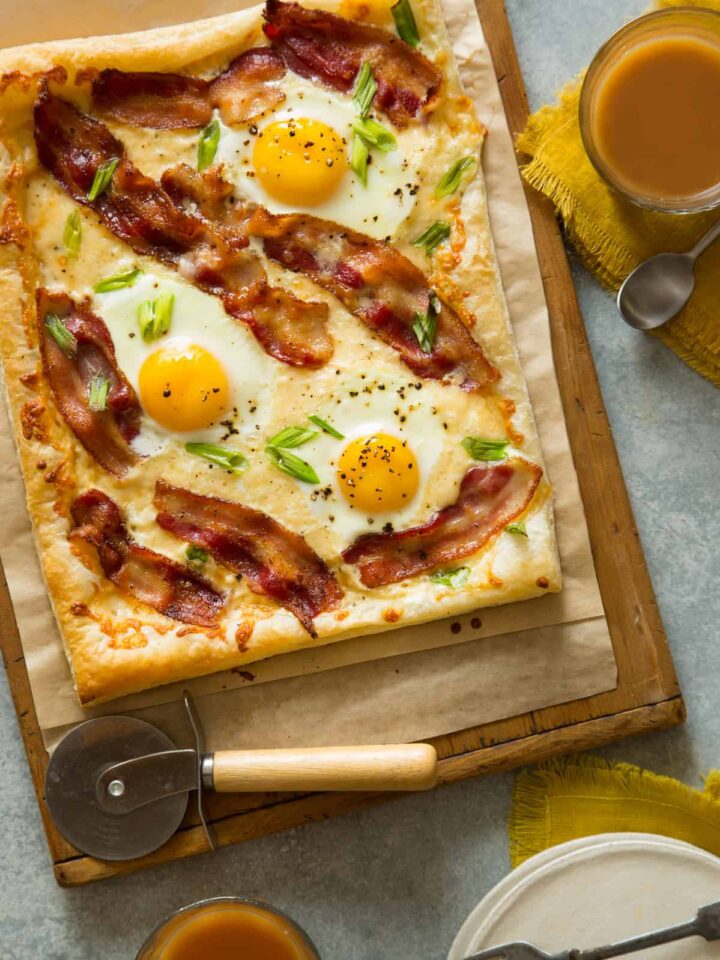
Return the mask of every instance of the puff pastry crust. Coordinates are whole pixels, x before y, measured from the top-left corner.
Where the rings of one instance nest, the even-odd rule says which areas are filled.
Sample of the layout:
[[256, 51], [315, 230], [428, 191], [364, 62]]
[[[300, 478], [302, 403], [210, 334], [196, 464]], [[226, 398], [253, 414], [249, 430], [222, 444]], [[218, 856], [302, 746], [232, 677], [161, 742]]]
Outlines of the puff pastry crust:
[[[39, 284], [83, 292], [95, 277], [110, 274], [127, 251], [89, 215], [84, 223], [83, 256], [74, 262], [62, 254], [62, 227], [73, 204], [39, 165], [33, 143], [32, 107], [41, 82], [87, 109], [93, 72], [106, 68], [215, 74], [242, 51], [262, 42], [260, 7], [223, 17], [135, 34], [33, 45], [0, 52], [1, 176], [5, 194], [0, 219], [0, 340], [4, 385], [42, 568], [81, 702], [87, 705], [160, 684], [233, 667], [305, 647], [533, 597], [561, 589], [549, 483], [541, 480], [526, 517], [532, 535], [526, 539], [501, 536], [467, 562], [473, 573], [461, 588], [434, 585], [425, 576], [368, 590], [322, 529], [296, 500], [292, 479], [249, 471], [239, 488], [235, 478], [208, 474], [187, 476], [158, 457], [145, 461], [123, 478], [111, 477], [94, 462], [64, 423], [39, 365], [34, 292]], [[73, 497], [92, 486], [102, 488], [122, 506], [135, 539], [181, 561], [186, 546], [155, 525], [152, 501], [156, 479], [169, 473], [172, 480], [202, 493], [239, 499], [261, 509], [303, 536], [335, 571], [345, 595], [339, 607], [316, 617], [317, 638], [310, 637], [288, 610], [248, 590], [228, 570], [212, 569], [211, 579], [232, 597], [217, 628], [198, 627], [170, 619], [122, 594], [103, 575], [91, 553], [67, 539]], [[521, 455], [541, 465], [542, 457], [507, 313], [489, 225], [483, 176], [479, 171], [452, 209], [455, 229], [450, 249], [434, 260], [432, 279], [440, 293], [457, 304], [503, 376], [497, 388], [481, 397], [456, 391], [447, 416], [477, 422], [475, 433], [504, 426]], [[479, 152], [485, 132], [461, 86], [438, 4], [432, 0], [412, 0], [426, 55], [440, 67], [444, 77], [437, 108], [428, 119], [428, 135], [437, 138], [436, 171], [429, 170], [413, 211], [397, 236], [397, 245], [420, 264], [423, 253], [411, 247], [432, 200], [432, 188], [459, 150]], [[303, 278], [284, 274], [281, 279], [299, 295], [327, 301], [337, 348], [335, 363], [350, 370], [385, 363], [389, 377], [408, 377], [387, 346], [373, 340], [334, 299]], [[137, 164], [157, 175], [156, 134], [116, 127]], [[387, 7], [322, 4], [351, 18], [362, 10], [369, 21], [392, 28]], [[277, 364], [276, 388], [290, 404], [298, 388], [294, 373]], [[434, 486], [439, 508], [453, 499], [453, 481], [440, 477]], [[168, 133], [166, 142], [187, 155], [190, 133]]]

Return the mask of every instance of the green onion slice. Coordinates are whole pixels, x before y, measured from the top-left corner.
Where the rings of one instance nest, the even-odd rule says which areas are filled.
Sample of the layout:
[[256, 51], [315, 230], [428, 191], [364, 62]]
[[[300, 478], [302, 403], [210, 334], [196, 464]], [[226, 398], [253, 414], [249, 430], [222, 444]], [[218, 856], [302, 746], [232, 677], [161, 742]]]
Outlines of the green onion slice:
[[95, 293], [106, 293], [133, 286], [136, 280], [143, 272], [138, 268], [132, 270], [112, 275], [99, 281], [93, 288]]
[[528, 537], [525, 521], [510, 524], [505, 527], [505, 531], [510, 534], [526, 537]]
[[174, 302], [174, 294], [167, 292], [162, 292], [159, 297], [153, 300], [143, 301], [138, 308], [138, 322], [142, 338], [146, 342], [151, 342], [168, 333], [170, 327]]
[[298, 447], [308, 442], [318, 435], [318, 432], [302, 427], [287, 427], [268, 440], [267, 445], [271, 447], [286, 449]]
[[208, 561], [209, 554], [206, 550], [191, 544], [186, 549], [185, 554], [188, 561], [202, 564]]
[[492, 440], [474, 437], [465, 437], [462, 442], [462, 446], [473, 459], [481, 461], [498, 461], [506, 458], [506, 451], [509, 441], [505, 440]]
[[389, 152], [397, 149], [397, 141], [393, 133], [387, 128], [378, 122], [370, 118], [365, 119], [359, 118], [353, 121], [352, 128], [355, 134], [360, 137], [367, 147], [373, 147], [378, 149], [383, 152]]
[[120, 157], [112, 158], [101, 165], [96, 171], [90, 190], [87, 195], [87, 199], [90, 203], [94, 201], [107, 190], [117, 167], [120, 161]]
[[213, 163], [218, 147], [220, 136], [220, 125], [218, 119], [214, 119], [205, 127], [200, 136], [198, 144], [197, 167], [200, 172], [207, 168]]
[[451, 229], [450, 224], [442, 220], [438, 220], [426, 229], [412, 244], [416, 247], [423, 248], [428, 256], [431, 255], [438, 245], [445, 241], [450, 235]]
[[422, 351], [427, 354], [432, 353], [436, 335], [436, 315], [431, 312], [427, 313], [416, 313], [412, 327]]
[[435, 191], [435, 197], [439, 199], [452, 195], [457, 191], [465, 175], [471, 172], [477, 166], [477, 159], [473, 156], [467, 156], [457, 160], [449, 169], [437, 184]]
[[350, 165], [364, 186], [367, 186], [367, 169], [369, 154], [368, 146], [358, 134], [354, 133], [352, 143], [351, 156]]
[[77, 354], [78, 343], [74, 334], [68, 330], [61, 318], [57, 315], [53, 314], [48, 314], [45, 318], [45, 325], [47, 329], [64, 355], [73, 360]]
[[363, 119], [367, 118], [377, 91], [377, 85], [370, 65], [366, 60], [357, 75], [357, 79], [353, 95], [353, 102], [359, 115]]
[[429, 300], [428, 311], [425, 313], [416, 312], [412, 327], [422, 351], [427, 354], [431, 353], [435, 343], [437, 327], [437, 318], [440, 312], [440, 304], [437, 297], [433, 292]]
[[108, 378], [102, 375], [97, 375], [90, 381], [88, 391], [88, 406], [91, 411], [96, 412], [106, 411], [110, 384]]
[[345, 439], [344, 435], [326, 421], [316, 415], [309, 415], [308, 419], [317, 426], [324, 432], [337, 439]]
[[304, 482], [314, 484], [320, 483], [320, 479], [312, 466], [297, 456], [284, 449], [271, 446], [266, 446], [266, 453], [271, 460], [279, 469], [293, 477]]
[[391, 12], [393, 16], [398, 34], [406, 43], [413, 47], [417, 47], [420, 39], [416, 22], [409, 0], [398, 0], [391, 8]]
[[72, 256], [76, 256], [79, 252], [82, 236], [82, 224], [79, 212], [75, 210], [68, 215], [64, 229], [63, 236], [63, 242], [68, 255]]
[[246, 457], [238, 451], [229, 449], [218, 445], [201, 442], [189, 442], [184, 445], [187, 452], [201, 457], [233, 473], [241, 473], [247, 468], [248, 464]]
[[466, 566], [462, 566], [458, 568], [449, 568], [444, 570], [440, 570], [430, 575], [429, 579], [433, 582], [457, 589], [465, 584], [471, 572], [470, 568]]

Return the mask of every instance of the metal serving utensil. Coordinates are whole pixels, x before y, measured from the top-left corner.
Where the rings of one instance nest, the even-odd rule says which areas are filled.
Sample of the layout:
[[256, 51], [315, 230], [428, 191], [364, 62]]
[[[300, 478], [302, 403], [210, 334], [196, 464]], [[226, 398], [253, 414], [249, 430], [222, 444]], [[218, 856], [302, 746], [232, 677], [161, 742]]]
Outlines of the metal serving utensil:
[[696, 260], [720, 235], [720, 220], [703, 236], [691, 250], [685, 253], [662, 253], [649, 258], [639, 265], [625, 280], [618, 292], [617, 305], [623, 319], [632, 327], [642, 330], [650, 330], [661, 326], [678, 314], [688, 301], [694, 289], [695, 283], [694, 265]]
[[720, 940], [720, 901], [700, 908], [695, 919], [601, 947], [582, 950], [578, 949], [570, 949], [558, 953], [550, 954], [527, 942], [510, 943], [490, 948], [474, 955], [466, 960], [606, 960], [694, 936], [701, 937], [708, 941]]
[[190, 791], [197, 790], [199, 817], [211, 850], [218, 844], [203, 809], [204, 789], [220, 792], [328, 791], [377, 791], [422, 790], [431, 788], [436, 782], [437, 754], [429, 744], [411, 744], [206, 752], [201, 721], [190, 695], [185, 692], [184, 704], [195, 739], [195, 748], [178, 749], [166, 735], [147, 722], [128, 716], [99, 717], [78, 725], [61, 740], [50, 759], [46, 774], [45, 793], [48, 809], [62, 835], [78, 849], [101, 860], [128, 860], [150, 853], [167, 841], [178, 829], [186, 810]]

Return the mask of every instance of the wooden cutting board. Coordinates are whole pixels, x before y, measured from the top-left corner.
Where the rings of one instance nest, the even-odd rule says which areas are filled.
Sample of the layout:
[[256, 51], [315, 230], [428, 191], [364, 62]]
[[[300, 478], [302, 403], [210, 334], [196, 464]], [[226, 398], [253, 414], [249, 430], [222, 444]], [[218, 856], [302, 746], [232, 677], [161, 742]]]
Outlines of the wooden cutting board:
[[[669, 727], [685, 720], [684, 706], [638, 536], [579, 309], [561, 235], [551, 207], [545, 199], [528, 190], [528, 201], [549, 309], [556, 371], [587, 520], [598, 580], [618, 666], [618, 687], [613, 691], [445, 735], [433, 741], [440, 756], [440, 784], [540, 761], [558, 754], [589, 749], [629, 735]], [[190, 811], [178, 833], [155, 854], [124, 863], [104, 863], [79, 853], [60, 836], [50, 819], [42, 794], [47, 758], [36, 716], [29, 681], [4, 575], [0, 580], [0, 642], [57, 880], [63, 886], [73, 886], [207, 851], [206, 839], [194, 811]], [[221, 847], [391, 799], [387, 794], [277, 794], [225, 795], [209, 794], [206, 805]], [[524, 126], [529, 112], [510, 27], [502, 0], [476, 0], [480, 17], [492, 58], [511, 132], [516, 135]]]

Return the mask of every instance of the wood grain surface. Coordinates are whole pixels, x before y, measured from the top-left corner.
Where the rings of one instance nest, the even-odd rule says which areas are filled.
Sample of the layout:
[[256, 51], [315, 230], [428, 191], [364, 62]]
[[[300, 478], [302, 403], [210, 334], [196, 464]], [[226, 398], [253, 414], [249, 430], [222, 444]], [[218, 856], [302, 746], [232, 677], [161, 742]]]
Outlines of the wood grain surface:
[[[668, 727], [683, 722], [685, 710], [632, 513], [582, 321], [560, 231], [550, 205], [537, 194], [528, 191], [528, 201], [549, 309], [555, 364], [586, 515], [599, 584], [618, 665], [619, 683], [613, 691], [442, 736], [433, 741], [440, 757], [439, 784], [449, 783], [480, 774], [494, 773], [564, 753], [595, 748], [622, 737]], [[192, 804], [180, 831], [155, 854], [124, 863], [105, 863], [80, 854], [61, 837], [50, 820], [43, 798], [44, 773], [47, 761], [5, 579], [0, 578], [0, 642], [57, 881], [70, 887], [204, 852], [208, 847]], [[323, 794], [208, 794], [206, 805], [221, 847], [393, 799], [396, 794], [329, 793]], [[494, 65], [512, 134], [518, 133], [526, 122], [528, 108], [513, 39], [502, 0], [476, 0]]]

